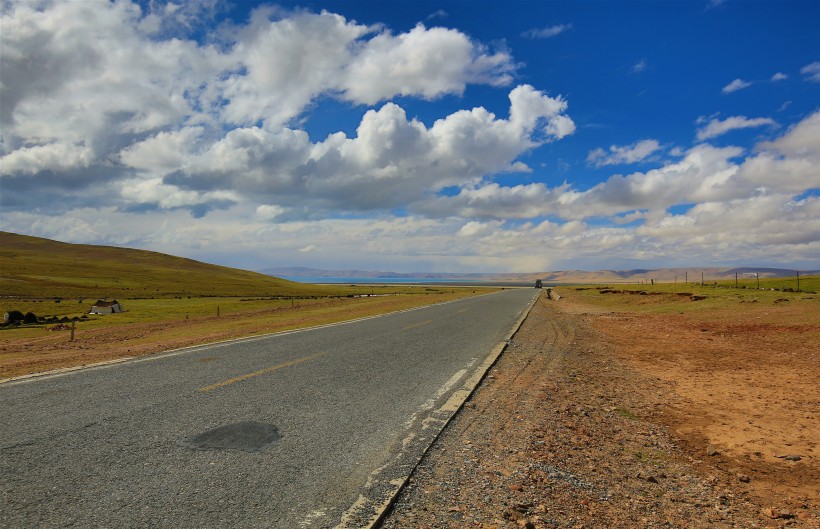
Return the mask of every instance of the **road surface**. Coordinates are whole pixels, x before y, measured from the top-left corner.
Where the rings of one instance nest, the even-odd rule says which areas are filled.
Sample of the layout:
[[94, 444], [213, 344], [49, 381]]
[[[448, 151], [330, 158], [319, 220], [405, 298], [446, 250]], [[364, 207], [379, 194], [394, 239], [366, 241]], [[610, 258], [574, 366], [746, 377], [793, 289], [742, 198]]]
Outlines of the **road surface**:
[[389, 488], [399, 485], [442, 424], [436, 414], [505, 337], [534, 297], [535, 289], [516, 289], [350, 323], [193, 348], [106, 366], [0, 384], [0, 527], [270, 527], [279, 528], [361, 526]]

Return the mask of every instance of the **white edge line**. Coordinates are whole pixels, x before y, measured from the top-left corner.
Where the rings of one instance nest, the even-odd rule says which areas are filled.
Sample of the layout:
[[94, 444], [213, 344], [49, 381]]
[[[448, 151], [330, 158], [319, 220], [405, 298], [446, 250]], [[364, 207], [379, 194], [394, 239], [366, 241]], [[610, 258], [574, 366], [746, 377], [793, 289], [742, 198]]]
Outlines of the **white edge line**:
[[[442, 433], [472, 395], [486, 375], [495, 364], [506, 349], [509, 341], [518, 331], [541, 294], [540, 290], [533, 298], [506, 336], [504, 340], [496, 345], [481, 364], [468, 379], [461, 388], [453, 392], [446, 402], [431, 414], [431, 416], [440, 412], [449, 414], [439, 430], [433, 435], [413, 466], [404, 477], [390, 482], [394, 486], [383, 499], [382, 503], [377, 506], [367, 525], [353, 527], [346, 520], [356, 509], [368, 505], [368, 499], [361, 495], [355, 503], [342, 514], [342, 521], [333, 529], [375, 529], [382, 521], [406, 485], [419, 464]], [[378, 469], [367, 479], [369, 480], [382, 469]]]
[[180, 348], [158, 353], [141, 356], [129, 356], [96, 363], [62, 368], [36, 373], [27, 374], [0, 380], [0, 387], [52, 379], [76, 373], [81, 371], [103, 369], [116, 366], [120, 364], [145, 362], [158, 360], [189, 353], [227, 346], [237, 343], [249, 342], [274, 337], [316, 330], [359, 322], [382, 317], [419, 310], [435, 306], [448, 304], [500, 293], [503, 289], [498, 291], [471, 297], [435, 303], [422, 306], [332, 323], [269, 333], [214, 342]]

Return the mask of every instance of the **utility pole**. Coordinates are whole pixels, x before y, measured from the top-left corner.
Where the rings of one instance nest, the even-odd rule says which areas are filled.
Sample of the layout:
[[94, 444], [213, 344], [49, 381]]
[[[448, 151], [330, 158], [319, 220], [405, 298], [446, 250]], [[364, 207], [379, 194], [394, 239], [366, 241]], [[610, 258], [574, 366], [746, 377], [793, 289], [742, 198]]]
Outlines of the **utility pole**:
[[800, 279], [799, 274], [799, 270], [796, 270], [797, 282], [797, 289], [798, 293], [800, 290], [800, 282], [799, 284]]
[[757, 284], [757, 288], [758, 290], [760, 289], [759, 278], [759, 273], [756, 273]]
[[702, 271], [702, 273], [701, 276], [702, 274], [701, 286], [705, 285], [704, 284], [704, 274]]
[[736, 271], [736, 290], [738, 287], [738, 274]]

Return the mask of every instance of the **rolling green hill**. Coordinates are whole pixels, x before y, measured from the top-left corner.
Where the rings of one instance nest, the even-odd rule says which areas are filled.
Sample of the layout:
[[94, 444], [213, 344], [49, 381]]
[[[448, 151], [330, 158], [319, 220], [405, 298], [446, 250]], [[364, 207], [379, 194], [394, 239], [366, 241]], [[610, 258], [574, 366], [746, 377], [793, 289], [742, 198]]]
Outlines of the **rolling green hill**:
[[74, 298], [132, 298], [194, 296], [291, 296], [326, 295], [330, 293], [330, 288], [296, 283], [257, 273], [209, 264], [155, 252], [106, 246], [72, 244], [0, 231], [0, 297]]

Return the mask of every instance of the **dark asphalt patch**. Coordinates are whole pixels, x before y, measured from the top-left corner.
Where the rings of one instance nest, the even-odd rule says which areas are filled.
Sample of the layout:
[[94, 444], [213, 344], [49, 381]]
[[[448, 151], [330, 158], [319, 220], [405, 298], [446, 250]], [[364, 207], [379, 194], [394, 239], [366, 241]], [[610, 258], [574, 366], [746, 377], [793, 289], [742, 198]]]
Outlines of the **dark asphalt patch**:
[[186, 444], [194, 448], [202, 450], [239, 450], [249, 452], [257, 452], [267, 449], [282, 437], [277, 427], [273, 425], [251, 421], [246, 421], [215, 428], [204, 432], [187, 440]]

